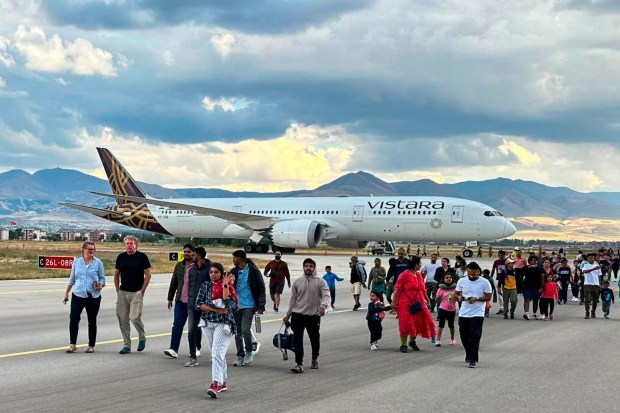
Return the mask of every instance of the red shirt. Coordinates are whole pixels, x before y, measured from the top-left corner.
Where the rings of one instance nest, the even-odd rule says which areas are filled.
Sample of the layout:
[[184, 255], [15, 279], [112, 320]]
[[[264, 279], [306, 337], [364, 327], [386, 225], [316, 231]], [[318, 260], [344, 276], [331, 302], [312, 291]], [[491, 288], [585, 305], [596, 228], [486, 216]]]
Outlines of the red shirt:
[[[223, 299], [223, 282], [221, 281], [217, 281], [219, 282], [214, 283], [212, 287], [212, 298], [211, 296], [212, 301], [218, 299]], [[238, 301], [236, 294], [232, 285], [229, 285], [229, 298], [231, 298], [236, 304]]]
[[541, 297], [544, 298], [552, 298], [556, 300], [558, 300], [558, 290], [556, 284], [553, 282], [546, 282], [543, 284]]

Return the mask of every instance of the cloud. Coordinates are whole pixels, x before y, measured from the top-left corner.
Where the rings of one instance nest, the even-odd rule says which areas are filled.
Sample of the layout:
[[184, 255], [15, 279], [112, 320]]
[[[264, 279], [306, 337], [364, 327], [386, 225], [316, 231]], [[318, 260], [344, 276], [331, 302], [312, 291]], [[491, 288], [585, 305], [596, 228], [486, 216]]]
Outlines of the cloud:
[[223, 98], [213, 99], [207, 96], [205, 96], [202, 101], [203, 107], [209, 112], [213, 112], [217, 108], [219, 108], [225, 112], [233, 112], [244, 109], [248, 107], [250, 103], [244, 98]]
[[500, 151], [506, 154], [510, 153], [516, 156], [517, 159], [520, 164], [526, 167], [536, 167], [540, 166], [542, 160], [538, 154], [527, 149], [516, 142], [511, 140], [502, 139], [504, 143], [498, 147]]
[[[259, 141], [250, 139], [238, 144], [219, 142], [179, 145], [161, 142], [152, 143], [134, 135], [120, 135], [110, 128], [105, 128], [93, 136], [84, 130], [75, 137], [75, 144], [93, 151], [95, 146], [104, 146], [110, 149], [136, 179], [171, 187], [182, 187], [195, 186], [236, 190], [271, 192], [304, 188], [313, 188], [338, 177], [354, 151], [352, 147], [341, 142], [344, 132], [340, 128], [296, 125], [291, 125], [284, 135], [268, 140]], [[187, 153], [199, 154], [191, 163], [187, 162]], [[157, 165], [157, 179], [153, 178], [152, 165]], [[136, 150], [142, 154], [139, 162], [134, 162]], [[187, 182], [187, 176], [200, 177], [198, 181]], [[276, 163], [274, 155], [278, 154]]]
[[58, 25], [72, 25], [88, 30], [143, 29], [180, 24], [191, 21], [201, 24], [232, 29], [250, 33], [278, 33], [299, 31], [311, 26], [320, 25], [336, 19], [344, 14], [351, 13], [365, 8], [376, 0], [340, 0], [336, 2], [329, 0], [297, 1], [279, 0], [254, 0], [250, 2], [243, 0], [229, 0], [225, 2], [207, 2], [200, 0], [175, 1], [145, 0], [128, 1], [122, 0], [90, 1], [73, 0], [67, 0], [60, 2], [42, 2], [41, 6], [48, 19]]
[[8, 53], [9, 48], [11, 47], [11, 43], [9, 39], [3, 36], [0, 36], [0, 63], [4, 65], [5, 67], [9, 67], [15, 64], [13, 56]]
[[162, 53], [162, 58], [164, 62], [167, 66], [171, 66], [175, 64], [174, 55], [170, 50], [164, 50]]
[[5, 80], [1, 77], [0, 78], [0, 97], [7, 97], [12, 98], [23, 97], [27, 97], [28, 93], [24, 91], [11, 91], [6, 89], [7, 84]]
[[235, 36], [229, 33], [224, 33], [226, 34], [215, 35], [210, 38], [210, 42], [216, 52], [225, 59], [229, 55], [232, 49], [236, 42]]
[[77, 37], [74, 41], [63, 41], [57, 33], [48, 39], [44, 31], [41, 27], [36, 26], [29, 29], [20, 24], [14, 35], [14, 47], [26, 58], [26, 65], [29, 69], [42, 72], [68, 72], [86, 76], [91, 75], [116, 76], [117, 72], [113, 64], [113, 58], [110, 52], [94, 47], [92, 43], [85, 39]]

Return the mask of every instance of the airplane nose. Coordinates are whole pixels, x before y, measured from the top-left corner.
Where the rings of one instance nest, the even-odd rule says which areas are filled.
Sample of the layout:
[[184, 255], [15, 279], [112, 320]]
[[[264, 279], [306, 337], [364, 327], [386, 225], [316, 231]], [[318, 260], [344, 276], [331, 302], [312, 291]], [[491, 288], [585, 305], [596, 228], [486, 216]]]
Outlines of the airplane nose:
[[517, 231], [515, 226], [508, 220], [507, 219], [504, 228], [504, 237], [508, 237], [512, 235]]

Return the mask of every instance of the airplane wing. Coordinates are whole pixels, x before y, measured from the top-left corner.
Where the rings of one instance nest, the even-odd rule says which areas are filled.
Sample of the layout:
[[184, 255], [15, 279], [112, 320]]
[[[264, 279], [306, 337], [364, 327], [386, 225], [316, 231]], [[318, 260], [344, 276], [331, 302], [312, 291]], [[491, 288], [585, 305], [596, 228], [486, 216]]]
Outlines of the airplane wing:
[[100, 193], [91, 191], [93, 194], [106, 197], [124, 200], [129, 202], [141, 203], [162, 206], [174, 210], [180, 210], [191, 211], [198, 215], [212, 216], [229, 221], [261, 221], [270, 219], [270, 217], [259, 215], [228, 211], [217, 209], [197, 206], [195, 205], [179, 203], [166, 200], [146, 198], [113, 194]]
[[76, 204], [63, 202], [59, 202], [58, 204], [64, 206], [85, 212], [92, 214], [99, 217], [104, 217], [110, 215], [115, 215], [120, 217], [124, 216], [122, 212], [114, 211], [107, 209], [98, 208], [92, 207]]

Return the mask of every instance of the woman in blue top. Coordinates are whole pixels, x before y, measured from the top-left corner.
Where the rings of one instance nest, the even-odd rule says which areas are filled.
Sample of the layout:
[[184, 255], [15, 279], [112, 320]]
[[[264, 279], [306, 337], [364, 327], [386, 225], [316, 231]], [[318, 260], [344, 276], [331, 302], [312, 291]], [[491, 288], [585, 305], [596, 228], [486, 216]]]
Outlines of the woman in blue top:
[[69, 294], [73, 288], [71, 299], [70, 324], [70, 344], [66, 352], [71, 353], [77, 350], [76, 345], [82, 310], [86, 308], [88, 321], [89, 341], [88, 347], [85, 353], [93, 353], [96, 340], [97, 329], [96, 320], [99, 311], [101, 300], [101, 290], [105, 285], [104, 267], [100, 259], [94, 257], [95, 249], [95, 244], [92, 242], [85, 242], [82, 246], [82, 256], [74, 260], [69, 281], [64, 297], [64, 304], [69, 300]]

